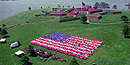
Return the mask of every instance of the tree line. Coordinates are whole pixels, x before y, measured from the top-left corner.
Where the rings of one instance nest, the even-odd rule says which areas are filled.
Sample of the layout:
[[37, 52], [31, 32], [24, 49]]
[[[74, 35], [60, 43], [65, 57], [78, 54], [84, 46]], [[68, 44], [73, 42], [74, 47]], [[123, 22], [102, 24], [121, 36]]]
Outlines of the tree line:
[[[110, 9], [110, 5], [108, 3], [104, 2], [98, 3], [100, 2], [96, 2], [93, 7], [93, 8], [98, 9]], [[113, 5], [112, 9], [113, 7], [113, 9], [117, 9], [117, 5]]]
[[[100, 2], [96, 2], [93, 7], [93, 8], [98, 9], [110, 9], [110, 5], [108, 3], [104, 2], [98, 3]], [[59, 4], [56, 6], [59, 8], [63, 7], [62, 8], [66, 7], [64, 6], [62, 6]], [[117, 5], [113, 5], [112, 9], [113, 7], [113, 9], [117, 9]], [[88, 5], [88, 8], [92, 8], [92, 6]], [[29, 7], [29, 10], [31, 10], [31, 7]], [[69, 4], [67, 7], [70, 8]], [[47, 7], [50, 8], [50, 6]], [[74, 8], [74, 7], [75, 6], [71, 7]], [[42, 10], [42, 7], [41, 8]]]

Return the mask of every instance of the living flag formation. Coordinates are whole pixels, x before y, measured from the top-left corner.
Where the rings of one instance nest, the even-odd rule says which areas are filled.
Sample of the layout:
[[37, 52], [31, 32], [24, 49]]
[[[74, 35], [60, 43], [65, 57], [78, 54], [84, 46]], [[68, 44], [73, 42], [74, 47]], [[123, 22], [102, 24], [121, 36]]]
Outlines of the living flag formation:
[[77, 36], [73, 35], [66, 34], [58, 32], [54, 32], [56, 33], [49, 34], [43, 37], [38, 38], [30, 42], [32, 44], [33, 44], [47, 48], [51, 50], [52, 50], [63, 53], [69, 55], [77, 57], [83, 59], [87, 59], [89, 56], [90, 55], [94, 53], [104, 42], [104, 41], [95, 40], [87, 38]]

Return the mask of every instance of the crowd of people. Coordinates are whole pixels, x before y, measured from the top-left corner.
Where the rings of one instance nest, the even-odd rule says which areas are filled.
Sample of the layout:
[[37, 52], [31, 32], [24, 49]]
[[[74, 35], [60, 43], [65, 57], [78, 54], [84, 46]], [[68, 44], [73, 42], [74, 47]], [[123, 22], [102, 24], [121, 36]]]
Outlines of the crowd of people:
[[66, 63], [66, 60], [61, 58], [57, 56], [55, 56], [51, 57], [52, 60], [56, 60], [61, 59], [59, 61], [63, 62], [64, 60]]
[[44, 54], [44, 58], [48, 58], [48, 57], [52, 56], [52, 54], [44, 51], [45, 50], [38, 49], [34, 49], [35, 54], [40, 55], [38, 56], [43, 56]]
[[38, 56], [42, 56], [44, 54], [44, 50], [38, 49], [34, 49], [35, 54], [40, 55]]
[[47, 38], [60, 41], [62, 42], [70, 37], [72, 37], [72, 35], [62, 33], [58, 32], [54, 32], [56, 33], [49, 34], [43, 37], [46, 38]]

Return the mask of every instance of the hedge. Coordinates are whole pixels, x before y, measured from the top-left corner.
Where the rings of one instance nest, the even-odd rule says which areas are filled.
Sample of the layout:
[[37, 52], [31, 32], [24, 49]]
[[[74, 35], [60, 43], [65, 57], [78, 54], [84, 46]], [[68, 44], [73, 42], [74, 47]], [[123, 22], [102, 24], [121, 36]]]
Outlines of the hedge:
[[103, 17], [101, 16], [96, 17], [94, 16], [86, 16], [87, 18], [96, 19], [101, 19]]
[[67, 14], [48, 14], [48, 16], [65, 16]]
[[58, 21], [61, 23], [62, 22], [71, 21], [75, 20], [79, 20], [81, 18], [75, 18], [71, 19], [67, 19]]

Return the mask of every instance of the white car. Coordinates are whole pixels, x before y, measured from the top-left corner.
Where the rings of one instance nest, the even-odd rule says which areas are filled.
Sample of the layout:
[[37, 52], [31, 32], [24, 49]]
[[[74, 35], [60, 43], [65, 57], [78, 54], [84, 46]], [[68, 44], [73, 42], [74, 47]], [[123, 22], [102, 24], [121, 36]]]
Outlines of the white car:
[[17, 57], [21, 57], [26, 54], [22, 51], [20, 50], [19, 49], [16, 53], [15, 51], [15, 55], [19, 56]]
[[10, 45], [10, 49], [12, 49], [19, 46], [20, 44], [20, 42], [15, 42]]
[[4, 38], [0, 39], [1, 44], [2, 43], [6, 42], [6, 39], [2, 39]]

